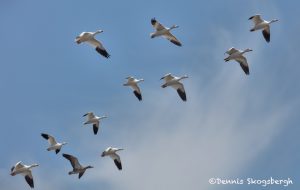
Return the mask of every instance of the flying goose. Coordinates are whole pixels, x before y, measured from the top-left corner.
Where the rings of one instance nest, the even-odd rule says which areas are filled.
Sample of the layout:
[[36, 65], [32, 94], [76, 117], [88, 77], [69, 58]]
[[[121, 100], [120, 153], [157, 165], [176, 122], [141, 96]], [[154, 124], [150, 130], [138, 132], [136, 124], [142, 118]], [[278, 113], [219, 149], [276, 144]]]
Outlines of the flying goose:
[[170, 86], [174, 88], [175, 89], [182, 100], [185, 101], [187, 100], [185, 90], [183, 84], [180, 82], [179, 81], [183, 79], [187, 78], [189, 77], [185, 75], [181, 77], [172, 76], [172, 75], [173, 74], [169, 73], [167, 74], [161, 78], [161, 80], [164, 79], [165, 81], [165, 83], [160, 87], [164, 88], [168, 86]]
[[169, 28], [165, 27], [161, 24], [154, 18], [152, 18], [151, 21], [151, 23], [156, 30], [155, 32], [150, 34], [151, 39], [152, 38], [160, 36], [162, 36], [164, 37], [174, 44], [178, 46], [182, 46], [182, 45], [178, 39], [176, 37], [172, 35], [170, 31], [175, 28], [177, 28], [180, 26], [174, 25]]
[[73, 171], [71, 171], [67, 174], [71, 175], [74, 174], [79, 174], [78, 176], [79, 180], [83, 175], [85, 173], [86, 169], [93, 168], [92, 166], [89, 166], [91, 165], [85, 167], [81, 165], [80, 164], [77, 158], [71, 155], [67, 154], [63, 154], [63, 158], [64, 157], [68, 160], [69, 160], [73, 168]]
[[226, 63], [227, 62], [231, 60], [234, 60], [238, 62], [245, 73], [247, 75], [249, 75], [249, 67], [247, 61], [247, 60], [243, 55], [244, 53], [252, 51], [252, 49], [248, 49], [248, 48], [242, 51], [242, 50], [235, 49], [233, 46], [232, 48], [231, 48], [224, 53], [227, 53], [229, 56], [228, 57], [224, 59]]
[[259, 14], [252, 16], [248, 19], [251, 20], [254, 22], [254, 26], [250, 31], [252, 32], [258, 30], [262, 30], [262, 33], [264, 37], [267, 42], [270, 42], [270, 24], [274, 22], [277, 22], [278, 20], [279, 19], [274, 19], [270, 21], [263, 20]]
[[125, 150], [121, 148], [115, 148], [109, 147], [104, 151], [103, 152], [101, 156], [103, 157], [106, 156], [110, 156], [111, 159], [113, 159], [115, 164], [119, 170], [122, 170], [122, 166], [120, 157], [116, 152], [121, 150]]
[[97, 133], [99, 128], [100, 120], [108, 117], [106, 116], [100, 116], [102, 117], [95, 116], [93, 112], [89, 112], [85, 114], [84, 113], [83, 117], [87, 116], [88, 117], [86, 123], [85, 121], [84, 125], [89, 124], [93, 124], [93, 131], [96, 136]]
[[67, 142], [57, 143], [54, 137], [48, 134], [42, 133], [41, 132], [41, 136], [47, 140], [48, 140], [49, 145], [50, 145], [47, 149], [48, 151], [55, 150], [56, 154], [58, 154], [60, 152], [61, 148], [63, 145], [67, 144]]
[[133, 77], [130, 76], [126, 78], [128, 80], [127, 83], [123, 84], [125, 86], [129, 86], [134, 90], [133, 92], [140, 102], [142, 99], [142, 97], [140, 89], [138, 86], [138, 83], [142, 81], [144, 81], [144, 79], [136, 79]]
[[21, 162], [22, 161], [17, 162], [11, 169], [11, 174], [9, 175], [14, 176], [18, 174], [22, 174], [25, 178], [26, 182], [28, 183], [31, 188], [34, 188], [34, 184], [33, 177], [31, 172], [31, 168], [39, 166], [38, 164], [27, 165], [23, 165]]
[[97, 52], [106, 58], [109, 58], [110, 56], [104, 47], [101, 42], [95, 39], [95, 35], [96, 35], [103, 32], [103, 30], [98, 30], [95, 32], [83, 32], [78, 36], [76, 37], [75, 41], [78, 45], [79, 44], [83, 42], [86, 42], [94, 47]]

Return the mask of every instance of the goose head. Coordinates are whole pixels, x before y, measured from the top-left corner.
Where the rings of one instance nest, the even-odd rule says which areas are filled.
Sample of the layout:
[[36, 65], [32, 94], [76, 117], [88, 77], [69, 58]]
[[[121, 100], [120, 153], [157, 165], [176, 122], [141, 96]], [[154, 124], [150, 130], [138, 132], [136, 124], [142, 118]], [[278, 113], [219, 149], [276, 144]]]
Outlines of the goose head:
[[254, 50], [248, 48], [243, 51], [244, 52], [249, 52]]
[[33, 164], [28, 167], [31, 168], [39, 166], [39, 164]]
[[173, 28], [178, 28], [180, 26], [176, 25], [172, 25], [170, 28], [170, 30], [175, 29]]
[[104, 31], [102, 30], [96, 30], [98, 31], [94, 32], [94, 36], [96, 34], [102, 33]]
[[278, 19], [274, 19], [270, 21], [269, 24], [279, 21]]
[[88, 169], [93, 168], [95, 167], [88, 165], [90, 166], [85, 167], [85, 169]]
[[101, 115], [100, 119], [108, 118], [108, 116], [104, 116], [106, 115], [102, 116]]

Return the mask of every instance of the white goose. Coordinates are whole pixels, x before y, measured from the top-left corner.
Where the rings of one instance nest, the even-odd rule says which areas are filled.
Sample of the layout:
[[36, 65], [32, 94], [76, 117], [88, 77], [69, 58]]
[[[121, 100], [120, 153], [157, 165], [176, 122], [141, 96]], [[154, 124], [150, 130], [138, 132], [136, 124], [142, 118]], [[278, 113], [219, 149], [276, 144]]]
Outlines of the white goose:
[[144, 81], [144, 79], [136, 79], [133, 77], [130, 76], [126, 78], [128, 80], [127, 83], [123, 84], [125, 86], [129, 86], [134, 90], [133, 92], [140, 102], [142, 99], [142, 97], [140, 89], [138, 86], [138, 83], [142, 81]]
[[115, 148], [109, 147], [104, 151], [103, 152], [101, 156], [103, 157], [106, 156], [110, 156], [111, 159], [113, 159], [115, 164], [119, 170], [122, 170], [122, 166], [120, 157], [116, 152], [121, 150], [125, 150], [121, 148]]
[[164, 79], [165, 81], [165, 83], [160, 87], [164, 88], [168, 86], [170, 86], [174, 88], [175, 89], [182, 100], [185, 101], [187, 100], [185, 90], [183, 84], [180, 82], [179, 81], [183, 79], [187, 78], [189, 77], [185, 75], [181, 77], [172, 76], [172, 75], [173, 74], [169, 73], [167, 74], [161, 78], [161, 80]]
[[238, 62], [245, 73], [247, 75], [249, 75], [250, 71], [249, 73], [249, 67], [247, 61], [247, 60], [243, 55], [244, 53], [252, 51], [252, 49], [248, 49], [248, 48], [242, 51], [242, 50], [235, 49], [233, 46], [232, 48], [231, 48], [224, 53], [227, 53], [229, 55], [228, 57], [224, 59], [226, 63], [227, 62], [231, 60], [234, 60]]
[[60, 151], [63, 145], [67, 144], [67, 142], [64, 142], [60, 143], [56, 142], [55, 138], [52, 136], [48, 134], [42, 133], [41, 136], [47, 140], [48, 140], [49, 145], [50, 145], [47, 149], [48, 151], [55, 150], [55, 151], [57, 155]]
[[68, 173], [70, 175], [75, 174], [79, 174], [78, 177], [80, 179], [82, 177], [86, 170], [87, 169], [93, 168], [93, 166], [85, 166], [85, 167], [80, 164], [77, 158], [71, 155], [67, 154], [63, 154], [63, 158], [64, 157], [68, 160], [69, 160], [73, 168], [73, 170]]
[[252, 16], [248, 19], [251, 20], [254, 22], [254, 26], [250, 31], [252, 32], [258, 30], [262, 30], [262, 33], [264, 37], [267, 42], [270, 42], [270, 24], [278, 21], [278, 19], [274, 19], [270, 21], [263, 20], [259, 14]]
[[21, 162], [22, 161], [17, 162], [11, 169], [11, 175], [14, 176], [18, 174], [22, 174], [25, 178], [26, 182], [28, 183], [31, 188], [34, 188], [34, 184], [33, 177], [31, 172], [31, 168], [39, 166], [38, 164], [27, 165], [23, 165]]
[[101, 118], [102, 119], [107, 118], [107, 116], [100, 116], [102, 117], [95, 116], [93, 112], [89, 112], [85, 114], [84, 113], [83, 117], [87, 116], [88, 117], [86, 123], [85, 121], [84, 125], [89, 124], [93, 124], [93, 131], [95, 135], [97, 134], [99, 127]]
[[182, 46], [182, 45], [178, 39], [174, 36], [172, 35], [170, 31], [175, 28], [177, 28], [180, 26], [174, 25], [169, 28], [165, 27], [161, 24], [154, 18], [152, 18], [151, 21], [151, 23], [156, 30], [155, 32], [150, 34], [151, 39], [152, 38], [160, 36], [162, 36], [169, 40], [171, 42], [178, 46]]
[[86, 42], [94, 47], [97, 52], [106, 58], [109, 58], [110, 56], [102, 44], [102, 43], [95, 39], [95, 35], [103, 32], [103, 30], [98, 30], [95, 32], [83, 32], [78, 36], [76, 37], [75, 41], [78, 45], [79, 44], [83, 42]]

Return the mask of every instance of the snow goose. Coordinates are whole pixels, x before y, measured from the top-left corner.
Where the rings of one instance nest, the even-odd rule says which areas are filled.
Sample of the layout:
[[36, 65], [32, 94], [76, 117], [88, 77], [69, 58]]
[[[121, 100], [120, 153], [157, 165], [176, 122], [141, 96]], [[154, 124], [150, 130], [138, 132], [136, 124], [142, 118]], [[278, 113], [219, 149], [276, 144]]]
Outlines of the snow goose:
[[73, 168], [73, 170], [68, 173], [70, 175], [75, 174], [79, 174], [78, 177], [80, 179], [82, 177], [86, 170], [87, 169], [93, 168], [93, 167], [89, 165], [90, 166], [85, 166], [85, 167], [80, 164], [77, 158], [71, 155], [67, 154], [63, 154], [63, 158], [64, 157], [68, 160], [69, 160]]
[[242, 50], [235, 49], [233, 46], [232, 48], [231, 48], [224, 53], [227, 53], [229, 56], [228, 57], [224, 59], [226, 63], [227, 62], [231, 60], [234, 60], [238, 62], [245, 73], [247, 75], [249, 75], [249, 67], [247, 61], [247, 60], [243, 55], [244, 53], [252, 51], [252, 49], [248, 49], [248, 48], [242, 51]]
[[142, 97], [140, 89], [138, 86], [138, 83], [142, 81], [144, 81], [144, 79], [136, 79], [133, 77], [130, 76], [126, 78], [128, 80], [127, 83], [123, 84], [125, 86], [129, 86], [134, 90], [133, 92], [140, 102], [142, 99]]
[[160, 36], [162, 36], [164, 37], [174, 44], [178, 46], [182, 46], [182, 45], [178, 39], [176, 37], [172, 35], [170, 31], [175, 28], [177, 28], [180, 26], [174, 25], [169, 28], [165, 27], [161, 24], [154, 18], [152, 18], [151, 21], [151, 23], [156, 30], [155, 32], [150, 34], [151, 39], [152, 38]]
[[179, 81], [183, 79], [187, 78], [189, 77], [185, 75], [181, 77], [172, 76], [172, 75], [173, 74], [169, 73], [167, 74], [161, 78], [161, 80], [164, 79], [165, 81], [165, 83], [160, 87], [164, 88], [168, 86], [170, 86], [174, 88], [175, 89], [182, 100], [185, 101], [187, 100], [185, 90], [183, 84], [180, 82]]
[[83, 117], [87, 116], [87, 120], [84, 124], [84, 125], [89, 124], [93, 124], [93, 131], [95, 135], [97, 134], [99, 127], [101, 118], [102, 119], [107, 118], [107, 116], [100, 116], [102, 117], [95, 116], [93, 112], [89, 112], [85, 114], [84, 113]]
[[47, 149], [48, 151], [55, 150], [55, 151], [57, 155], [60, 151], [62, 146], [68, 143], [66, 142], [58, 143], [53, 136], [49, 135], [50, 134], [41, 133], [41, 136], [47, 140], [48, 140], [49, 146]]
[[98, 30], [95, 32], [83, 32], [78, 36], [76, 37], [75, 41], [78, 45], [79, 44], [83, 42], [86, 42], [94, 47], [97, 52], [106, 58], [109, 58], [110, 56], [102, 44], [102, 43], [95, 39], [95, 35], [103, 32], [103, 30]]
[[270, 21], [263, 20], [259, 14], [252, 16], [248, 19], [251, 20], [254, 22], [254, 26], [250, 31], [252, 32], [258, 30], [262, 30], [262, 33], [264, 37], [267, 42], [270, 42], [270, 24], [274, 22], [277, 22], [278, 20], [279, 19], [274, 19]]
[[23, 165], [21, 162], [22, 161], [17, 162], [11, 169], [11, 175], [14, 176], [18, 174], [22, 174], [25, 178], [26, 182], [28, 183], [31, 188], [34, 188], [34, 184], [33, 177], [31, 172], [31, 168], [39, 166], [38, 164], [27, 165]]
[[111, 159], [113, 159], [115, 164], [119, 170], [122, 170], [122, 166], [120, 157], [116, 152], [121, 150], [125, 150], [121, 148], [115, 148], [109, 147], [104, 151], [103, 152], [101, 156], [103, 157], [108, 156], [110, 156]]

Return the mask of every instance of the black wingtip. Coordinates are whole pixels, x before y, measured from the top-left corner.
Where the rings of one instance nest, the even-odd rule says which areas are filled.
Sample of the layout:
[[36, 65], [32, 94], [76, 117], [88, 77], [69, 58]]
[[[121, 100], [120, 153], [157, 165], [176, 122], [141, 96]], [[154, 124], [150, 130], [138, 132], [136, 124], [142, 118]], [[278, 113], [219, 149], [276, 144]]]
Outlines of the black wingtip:
[[106, 58], [109, 58], [110, 57], [110, 53], [109, 55], [108, 52], [104, 49], [99, 48], [101, 47], [96, 47], [96, 51], [100, 54]]
[[263, 30], [262, 33], [267, 43], [268, 42], [269, 44], [270, 40], [270, 33], [269, 33], [265, 30]]
[[118, 162], [117, 158], [116, 160], [115, 158], [114, 162], [118, 169], [121, 170], [122, 170], [122, 166], [121, 162]]
[[31, 188], [34, 188], [34, 183], [32, 178], [30, 178], [27, 174], [25, 177], [26, 182], [28, 183]]
[[180, 97], [183, 101], [187, 101], [186, 95], [185, 92], [184, 92], [179, 89], [177, 89], [177, 91]]
[[136, 91], [133, 91], [133, 92], [140, 102], [141, 100], [142, 102], [142, 95]]
[[41, 136], [44, 138], [48, 140], [49, 138], [48, 134], [42, 133], [41, 132]]
[[96, 136], [97, 133], [99, 128], [98, 128], [96, 124], [93, 124], [93, 131]]
[[55, 151], [57, 155], [60, 151], [60, 149], [57, 149]]
[[175, 40], [170, 40], [172, 43], [180, 47], [183, 45], [179, 42]]
[[151, 24], [153, 25], [157, 22], [154, 16], [151, 20]]

